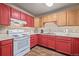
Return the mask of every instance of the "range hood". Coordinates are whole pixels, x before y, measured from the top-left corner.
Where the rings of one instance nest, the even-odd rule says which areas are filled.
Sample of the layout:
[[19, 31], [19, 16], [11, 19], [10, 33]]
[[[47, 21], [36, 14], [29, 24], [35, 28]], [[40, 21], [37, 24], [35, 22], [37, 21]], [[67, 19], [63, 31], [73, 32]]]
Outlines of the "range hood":
[[22, 26], [26, 24], [27, 24], [27, 22], [22, 20], [15, 19], [11, 18], [10, 26]]

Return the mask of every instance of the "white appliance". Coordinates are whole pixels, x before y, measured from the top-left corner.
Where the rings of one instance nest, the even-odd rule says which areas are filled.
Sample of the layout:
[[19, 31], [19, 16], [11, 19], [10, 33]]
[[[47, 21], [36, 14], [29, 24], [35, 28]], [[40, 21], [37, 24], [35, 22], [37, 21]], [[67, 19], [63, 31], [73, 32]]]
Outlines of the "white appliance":
[[14, 45], [13, 43], [14, 49], [14, 56], [22, 56], [26, 54], [26, 53], [30, 51], [30, 35], [22, 29], [11, 29], [13, 30], [8, 30], [9, 37], [10, 36], [14, 38], [14, 43], [13, 41]]
[[10, 26], [12, 27], [16, 27], [17, 26], [18, 27], [19, 25], [19, 27], [24, 25], [28, 23], [27, 22], [22, 20], [11, 18]]

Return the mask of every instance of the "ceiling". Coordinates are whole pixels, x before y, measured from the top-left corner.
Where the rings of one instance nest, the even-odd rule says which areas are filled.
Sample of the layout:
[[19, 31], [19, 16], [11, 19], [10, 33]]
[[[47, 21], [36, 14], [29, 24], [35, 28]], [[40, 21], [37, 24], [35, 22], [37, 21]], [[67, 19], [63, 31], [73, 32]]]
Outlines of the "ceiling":
[[49, 13], [54, 12], [60, 9], [65, 8], [76, 4], [72, 3], [53, 3], [55, 4], [51, 7], [46, 6], [45, 3], [10, 3], [10, 4], [20, 8], [23, 9], [23, 10], [28, 12], [35, 16], [39, 16], [44, 15]]

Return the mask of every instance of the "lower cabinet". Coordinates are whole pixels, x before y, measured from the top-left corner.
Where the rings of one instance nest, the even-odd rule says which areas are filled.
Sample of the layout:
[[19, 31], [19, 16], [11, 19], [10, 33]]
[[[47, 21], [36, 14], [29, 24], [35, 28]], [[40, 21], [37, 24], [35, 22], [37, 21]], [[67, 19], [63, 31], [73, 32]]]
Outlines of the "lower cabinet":
[[45, 47], [53, 49], [55, 49], [55, 36], [45, 35], [40, 35], [38, 41], [39, 39], [39, 43], [38, 44]]
[[48, 48], [55, 49], [55, 36], [49, 36], [48, 42], [47, 45], [48, 43]]
[[70, 54], [71, 54], [72, 50], [71, 49], [72, 46], [71, 43], [66, 42], [62, 41], [56, 41], [56, 50], [63, 53]]
[[31, 44], [30, 43], [30, 48], [31, 48], [37, 45], [35, 42], [30, 42]]
[[39, 45], [43, 46], [48, 47], [48, 39], [46, 35], [41, 35], [39, 39]]
[[62, 36], [57, 36], [43, 35], [35, 35], [31, 36], [30, 44], [31, 48], [37, 45], [37, 44], [45, 47], [53, 49], [59, 52], [65, 53], [66, 54], [75, 56], [79, 56], [79, 38], [66, 37]]
[[8, 45], [1, 46], [1, 56], [12, 56], [13, 55], [12, 51], [13, 53], [12, 48], [12, 44], [6, 44]]
[[30, 48], [34, 47], [35, 46], [38, 44], [38, 36], [36, 35], [31, 35], [30, 40]]
[[[79, 56], [79, 38], [69, 37], [63, 37], [59, 36], [61, 37], [56, 38], [56, 45], [55, 43], [56, 47], [56, 50], [63, 53], [75, 56]], [[60, 38], [61, 38], [61, 39], [60, 40]]]
[[73, 40], [72, 49], [72, 54], [76, 56], [79, 56], [79, 38], [71, 38], [73, 39], [72, 42]]
[[4, 41], [6, 40], [0, 42], [0, 56], [13, 56], [13, 44], [11, 43], [14, 43], [10, 40], [8, 40]]

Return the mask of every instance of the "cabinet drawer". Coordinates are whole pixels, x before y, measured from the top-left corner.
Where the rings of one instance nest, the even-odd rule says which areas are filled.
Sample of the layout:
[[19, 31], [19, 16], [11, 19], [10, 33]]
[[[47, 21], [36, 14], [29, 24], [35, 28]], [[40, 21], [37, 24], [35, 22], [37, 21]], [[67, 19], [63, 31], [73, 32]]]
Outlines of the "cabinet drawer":
[[56, 41], [62, 41], [67, 42], [71, 42], [73, 40], [71, 38], [62, 36], [56, 36]]
[[33, 40], [34, 41], [30, 41], [30, 43], [39, 43], [37, 41]]
[[0, 45], [5, 45], [11, 43], [12, 43], [13, 40], [11, 39], [7, 40], [0, 41]]
[[35, 34], [35, 36], [33, 35], [29, 37], [31, 38], [29, 39], [33, 39], [38, 38]]

